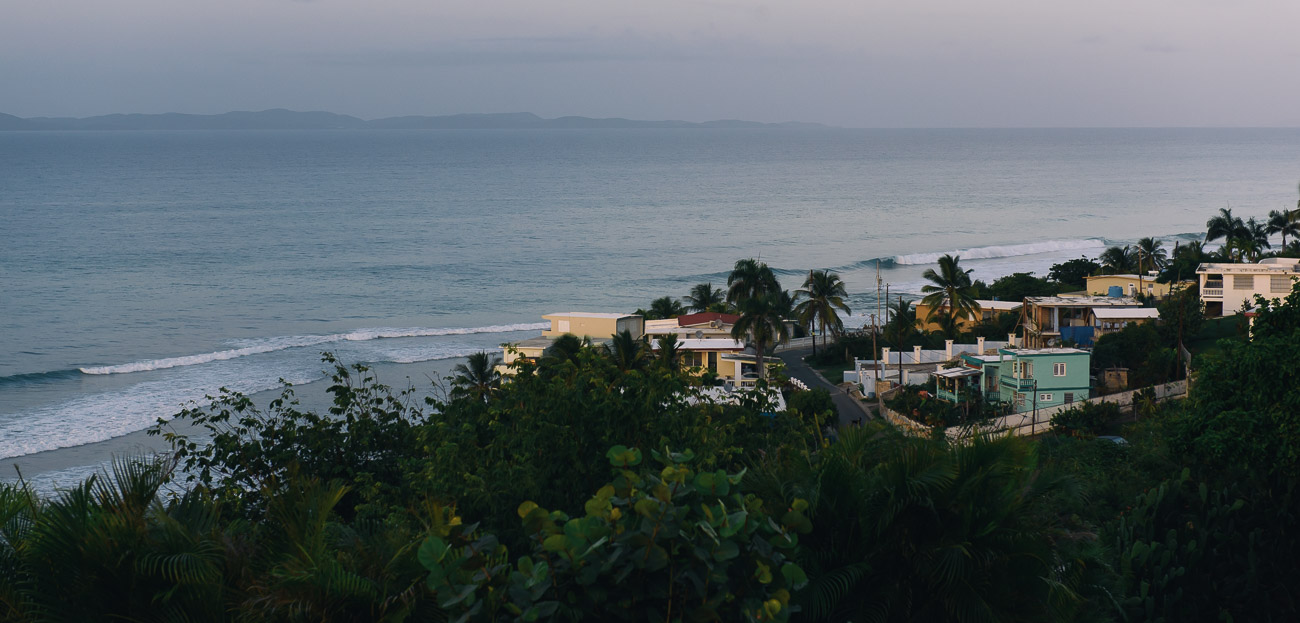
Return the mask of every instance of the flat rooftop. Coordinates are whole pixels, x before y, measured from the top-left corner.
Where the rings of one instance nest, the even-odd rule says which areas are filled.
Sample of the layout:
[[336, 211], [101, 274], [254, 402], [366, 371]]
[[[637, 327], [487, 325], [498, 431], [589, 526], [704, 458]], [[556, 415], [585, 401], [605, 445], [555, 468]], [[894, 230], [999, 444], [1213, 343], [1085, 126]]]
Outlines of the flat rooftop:
[[1029, 297], [1025, 298], [1025, 303], [1041, 307], [1141, 307], [1141, 303], [1134, 298], [1126, 297], [1091, 296], [1064, 297], [1059, 296], [1052, 296], [1048, 297]]
[[1003, 348], [1000, 352], [1016, 356], [1058, 355], [1061, 354], [1087, 354], [1090, 352], [1085, 350], [1076, 348], [1040, 348], [1036, 349], [1014, 348]]
[[1099, 319], [1154, 319], [1159, 317], [1159, 310], [1154, 308], [1100, 308], [1092, 310], [1094, 315]]
[[598, 312], [559, 312], [543, 315], [543, 318], [560, 317], [586, 318], [601, 319], [620, 319], [630, 317], [638, 317], [634, 314]]

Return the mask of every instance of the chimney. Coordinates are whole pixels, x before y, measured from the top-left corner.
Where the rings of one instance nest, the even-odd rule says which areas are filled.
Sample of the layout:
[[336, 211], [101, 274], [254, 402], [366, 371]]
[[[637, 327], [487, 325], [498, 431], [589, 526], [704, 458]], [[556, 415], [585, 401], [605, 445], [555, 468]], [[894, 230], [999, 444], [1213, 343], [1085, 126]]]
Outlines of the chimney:
[[953, 357], [953, 348], [954, 340], [945, 340], [946, 360], [951, 360]]
[[891, 348], [887, 347], [882, 347], [881, 352], [881, 356], [880, 358], [882, 362], [887, 364], [889, 361], [891, 353]]
[[922, 347], [919, 345], [913, 347], [914, 363], [918, 364], [921, 363], [921, 355]]
[[1011, 347], [1017, 347], [1016, 341], [1016, 337], [1014, 333], [1010, 333], [1008, 336], [1008, 345]]
[[985, 337], [977, 337], [977, 354], [982, 355], [985, 351]]

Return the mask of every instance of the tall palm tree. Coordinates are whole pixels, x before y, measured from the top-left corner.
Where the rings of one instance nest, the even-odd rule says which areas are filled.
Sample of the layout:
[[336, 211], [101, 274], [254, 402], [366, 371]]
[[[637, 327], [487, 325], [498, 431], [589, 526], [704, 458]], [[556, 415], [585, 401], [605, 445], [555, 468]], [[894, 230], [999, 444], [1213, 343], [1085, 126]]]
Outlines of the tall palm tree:
[[1269, 235], [1280, 233], [1282, 237], [1282, 248], [1285, 249], [1287, 245], [1287, 237], [1300, 238], [1300, 220], [1297, 219], [1298, 211], [1287, 210], [1279, 211], [1274, 210], [1269, 212], [1268, 218], [1266, 226], [1266, 230]]
[[1161, 240], [1149, 237], [1139, 239], [1136, 247], [1139, 273], [1144, 273], [1149, 270], [1161, 270], [1168, 262], [1168, 255], [1162, 244]]
[[899, 355], [899, 379], [901, 384], [902, 376], [902, 354], [909, 340], [918, 335], [916, 311], [911, 307], [911, 302], [906, 300], [899, 296], [896, 303], [888, 307], [889, 319], [883, 328], [883, 339], [890, 344]]
[[727, 301], [738, 306], [745, 300], [766, 293], [778, 291], [780, 286], [772, 270], [764, 263], [752, 258], [737, 261], [732, 271], [728, 277]]
[[694, 312], [705, 312], [710, 311], [726, 303], [726, 293], [719, 289], [713, 287], [711, 283], [707, 282], [694, 285], [685, 299], [688, 308]]
[[1242, 219], [1233, 215], [1230, 208], [1221, 208], [1219, 214], [1209, 219], [1206, 224], [1207, 229], [1205, 241], [1209, 242], [1220, 238], [1231, 239], [1246, 235], [1246, 226]]
[[[823, 270], [810, 272], [801, 289], [795, 292], [795, 300], [801, 300], [795, 308], [799, 321], [807, 326], [820, 323], [823, 342], [825, 345], [825, 333], [829, 324], [833, 335], [837, 335], [843, 330], [843, 323], [836, 310], [851, 314], [850, 308], [842, 300], [847, 296], [845, 285], [837, 273]], [[814, 332], [813, 347], [813, 354], [816, 355], [816, 336]]]
[[970, 274], [974, 269], [962, 270], [959, 264], [960, 257], [946, 254], [938, 259], [939, 271], [927, 269], [922, 276], [932, 283], [921, 287], [921, 291], [927, 295], [920, 302], [930, 307], [927, 322], [941, 314], [940, 309], [946, 307], [948, 315], [955, 325], [960, 318], [978, 317], [981, 309], [975, 297], [973, 285]]
[[453, 389], [453, 394], [469, 396], [481, 402], [487, 403], [491, 396], [500, 387], [501, 377], [495, 366], [500, 365], [500, 356], [483, 351], [469, 355], [466, 362], [458, 364], [453, 368], [454, 377], [452, 381]]
[[738, 340], [748, 340], [753, 346], [756, 352], [756, 362], [760, 379], [765, 378], [765, 356], [768, 348], [788, 340], [789, 334], [781, 310], [782, 304], [780, 292], [768, 292], [744, 299], [739, 305], [740, 317], [733, 326], [731, 333], [732, 337]]
[[1103, 272], [1110, 274], [1120, 274], [1134, 272], [1136, 268], [1136, 254], [1131, 246], [1112, 246], [1104, 251], [1098, 258], [1098, 262], [1102, 264]]
[[660, 319], [670, 319], [685, 314], [686, 311], [679, 301], [667, 296], [653, 300], [647, 313], [645, 319], [649, 320]]
[[648, 345], [644, 336], [640, 338], [633, 337], [629, 330], [624, 330], [613, 336], [606, 348], [619, 370], [625, 372], [642, 369], [647, 359]]

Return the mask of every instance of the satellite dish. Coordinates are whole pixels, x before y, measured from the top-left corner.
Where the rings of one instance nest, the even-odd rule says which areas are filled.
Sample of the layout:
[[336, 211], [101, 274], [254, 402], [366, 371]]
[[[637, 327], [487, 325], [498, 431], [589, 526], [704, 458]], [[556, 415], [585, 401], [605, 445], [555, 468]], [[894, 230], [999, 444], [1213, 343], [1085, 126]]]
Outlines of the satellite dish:
[[721, 319], [714, 319], [709, 322], [709, 326], [716, 329], [721, 328], [722, 324]]
[[698, 339], [702, 339], [704, 338], [704, 334], [702, 330], [697, 330], [695, 333], [695, 337]]

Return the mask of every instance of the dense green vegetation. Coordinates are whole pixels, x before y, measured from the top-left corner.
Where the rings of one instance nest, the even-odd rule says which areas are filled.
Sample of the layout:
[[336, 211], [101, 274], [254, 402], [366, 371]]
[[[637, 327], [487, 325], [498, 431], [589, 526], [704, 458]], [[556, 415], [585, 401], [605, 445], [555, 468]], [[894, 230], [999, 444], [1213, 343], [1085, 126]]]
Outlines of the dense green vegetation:
[[[1300, 395], [1291, 376], [1300, 363], [1300, 286], [1284, 302], [1261, 302], [1253, 333], [1198, 351], [1189, 398], [1160, 404], [1142, 399], [1137, 421], [1119, 425], [1108, 408], [1084, 408], [1060, 414], [1044, 438], [909, 436], [878, 421], [822, 437], [835, 409], [826, 392], [790, 392], [783, 412], [757, 393], [720, 403], [708, 397], [702, 380], [678, 369], [669, 343], [653, 356], [646, 342], [620, 336], [604, 347], [562, 337], [536, 361], [518, 360], [508, 381], [497, 375], [491, 355], [469, 357], [436, 397], [417, 401], [415, 390], [386, 388], [367, 367], [324, 359], [332, 369], [331, 407], [322, 413], [301, 409], [290, 386], [266, 406], [229, 392], [155, 427], [175, 448], [168, 458], [119, 461], [110, 472], [46, 499], [21, 484], [0, 484], [0, 621], [787, 621], [1292, 621], [1300, 619], [1300, 566]], [[1192, 293], [1161, 305], [1162, 327], [1126, 330], [1097, 350], [1116, 361], [1143, 360], [1222, 332], [1219, 324], [1201, 319]], [[770, 308], [794, 309], [771, 288], [770, 269], [741, 263], [728, 291], [749, 322], [750, 340], [779, 339]], [[970, 412], [932, 405], [915, 390], [896, 397], [895, 406], [944, 423], [969, 421]], [[870, 337], [849, 333], [827, 351], [870, 346]], [[703, 283], [696, 308], [720, 305], [719, 290]], [[902, 343], [926, 338], [907, 325], [888, 335]], [[1101, 432], [1123, 434], [1126, 444], [1096, 440]]]

